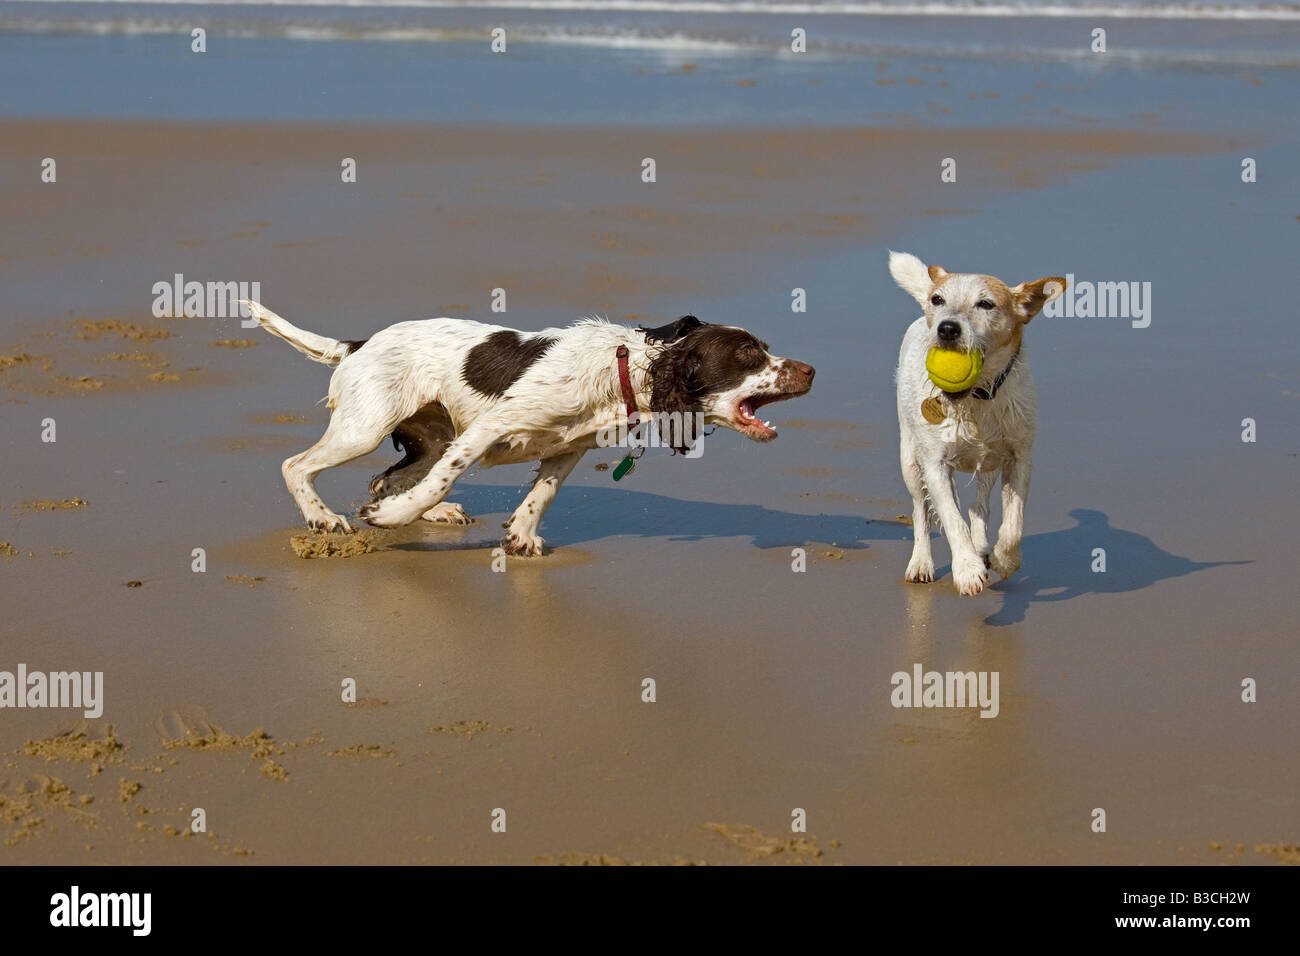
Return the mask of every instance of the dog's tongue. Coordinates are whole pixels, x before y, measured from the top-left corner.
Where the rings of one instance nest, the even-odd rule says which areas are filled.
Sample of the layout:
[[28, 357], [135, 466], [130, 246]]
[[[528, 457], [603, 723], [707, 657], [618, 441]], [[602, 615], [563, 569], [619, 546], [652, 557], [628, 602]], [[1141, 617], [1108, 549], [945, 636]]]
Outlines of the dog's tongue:
[[755, 409], [765, 403], [762, 397], [750, 397], [739, 402], [737, 408], [746, 424], [753, 428], [757, 428], [765, 432], [775, 435], [776, 431], [769, 423], [759, 420], [755, 415]]

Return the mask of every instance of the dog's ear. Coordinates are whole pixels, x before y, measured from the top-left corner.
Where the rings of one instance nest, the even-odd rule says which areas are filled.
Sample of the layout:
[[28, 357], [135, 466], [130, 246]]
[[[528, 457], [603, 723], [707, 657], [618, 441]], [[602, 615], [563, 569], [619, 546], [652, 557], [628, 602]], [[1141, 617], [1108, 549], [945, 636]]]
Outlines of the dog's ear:
[[1020, 322], [1027, 323], [1042, 309], [1045, 304], [1059, 297], [1066, 289], [1067, 279], [1060, 277], [1047, 277], [1028, 282], [1022, 283], [1009, 290], [1016, 315]]
[[915, 255], [891, 251], [889, 263], [890, 271], [897, 284], [923, 306], [927, 303], [933, 284], [931, 277], [935, 268], [943, 275], [948, 274], [938, 267], [933, 267], [928, 271], [925, 265]]
[[[677, 414], [682, 422], [696, 411], [696, 384], [695, 379], [701, 364], [697, 349], [689, 342], [669, 346], [652, 360], [647, 370], [651, 385], [650, 410], [652, 414]], [[690, 449], [674, 446], [674, 450], [684, 454]]]
[[666, 344], [674, 342], [681, 338], [693, 330], [706, 324], [693, 315], [686, 315], [667, 325], [651, 329], [639, 325], [636, 330], [644, 333], [647, 343], [656, 344]]

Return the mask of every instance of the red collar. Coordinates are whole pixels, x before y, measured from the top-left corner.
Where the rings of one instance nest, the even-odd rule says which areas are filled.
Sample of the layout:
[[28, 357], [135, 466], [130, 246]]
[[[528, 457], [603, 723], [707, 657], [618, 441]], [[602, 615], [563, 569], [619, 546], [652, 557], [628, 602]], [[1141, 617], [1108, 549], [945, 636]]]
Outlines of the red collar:
[[631, 382], [628, 363], [629, 353], [626, 346], [620, 345], [616, 351], [619, 378], [622, 394], [627, 414], [629, 431], [637, 426], [640, 420], [640, 414]]

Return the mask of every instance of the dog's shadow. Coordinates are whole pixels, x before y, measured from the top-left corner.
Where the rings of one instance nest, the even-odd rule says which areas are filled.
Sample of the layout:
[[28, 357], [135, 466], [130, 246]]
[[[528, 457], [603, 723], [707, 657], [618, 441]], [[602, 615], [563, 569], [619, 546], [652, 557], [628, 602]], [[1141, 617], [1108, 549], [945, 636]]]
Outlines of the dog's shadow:
[[[753, 505], [683, 500], [657, 494], [610, 487], [586, 486], [564, 488], [547, 514], [542, 531], [549, 549], [579, 545], [615, 534], [688, 541], [733, 537], [749, 538], [757, 548], [794, 548], [821, 541], [848, 550], [863, 550], [880, 541], [912, 542], [912, 527], [894, 521], [839, 514], [798, 514]], [[1106, 513], [1091, 509], [1076, 509], [1069, 513], [1076, 523], [1072, 528], [1027, 536], [1022, 543], [1022, 570], [1007, 581], [996, 582], [985, 594], [1001, 596], [1002, 606], [984, 621], [991, 627], [1022, 622], [1032, 604], [1065, 601], [1086, 595], [1117, 594], [1140, 590], [1169, 579], [1220, 566], [1251, 563], [1247, 561], [1198, 562], [1167, 552], [1139, 533], [1113, 528]], [[458, 485], [454, 498], [472, 515], [508, 513], [517, 506], [521, 491], [516, 486]], [[472, 542], [422, 542], [395, 546], [406, 551], [483, 546]], [[951, 587], [951, 568], [941, 568], [937, 582], [910, 587]], [[1093, 571], [1098, 560], [1095, 550], [1105, 550], [1105, 571]], [[898, 561], [905, 563], [907, 551], [900, 550]]]
[[[1159, 582], [1215, 567], [1252, 563], [1248, 561], [1197, 562], [1169, 553], [1141, 534], [1112, 527], [1106, 513], [1091, 509], [1074, 509], [1068, 514], [1077, 522], [1073, 528], [1027, 536], [1022, 543], [1022, 570], [1007, 581], [996, 583], [991, 590], [1004, 598], [1001, 608], [984, 621], [990, 626], [1003, 626], [1023, 621], [1031, 604], [1066, 601], [1089, 594], [1100, 595], [1124, 593], [1143, 589]], [[1102, 557], [1096, 549], [1104, 550], [1105, 571], [1100, 570]]]
[[[671, 541], [697, 541], [713, 538], [748, 537], [758, 549], [803, 547], [810, 542], [825, 542], [849, 550], [867, 549], [871, 540], [910, 540], [910, 529], [904, 525], [849, 515], [811, 515], [772, 510], [758, 505], [693, 501], [626, 489], [595, 486], [570, 486], [562, 489], [545, 517], [541, 532], [549, 549], [577, 545], [613, 535], [665, 538]], [[475, 516], [513, 512], [523, 493], [518, 487], [460, 484], [450, 497]], [[445, 545], [407, 544], [404, 549], [427, 550]]]

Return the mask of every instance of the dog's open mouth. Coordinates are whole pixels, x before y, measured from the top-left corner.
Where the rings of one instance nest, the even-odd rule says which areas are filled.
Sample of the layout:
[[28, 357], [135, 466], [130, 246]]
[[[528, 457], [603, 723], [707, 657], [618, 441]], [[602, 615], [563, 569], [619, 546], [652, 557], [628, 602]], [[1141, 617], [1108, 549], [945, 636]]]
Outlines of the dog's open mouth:
[[750, 396], [738, 402], [732, 420], [737, 431], [756, 441], [771, 441], [779, 435], [769, 422], [761, 420], [756, 413], [762, 406], [796, 397], [805, 393], [807, 389], [800, 391], [766, 394]]

